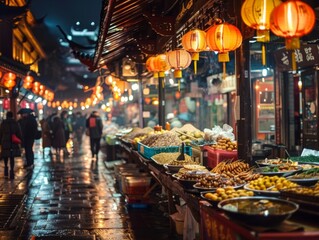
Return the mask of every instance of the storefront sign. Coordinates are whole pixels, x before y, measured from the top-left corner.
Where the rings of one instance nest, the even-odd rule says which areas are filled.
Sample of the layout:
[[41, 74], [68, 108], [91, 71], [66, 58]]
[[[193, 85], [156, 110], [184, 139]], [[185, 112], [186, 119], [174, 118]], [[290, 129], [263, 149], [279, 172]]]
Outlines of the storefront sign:
[[234, 91], [236, 90], [236, 80], [235, 75], [229, 75], [231, 76], [226, 76], [224, 80], [223, 78], [220, 88], [220, 92], [223, 93]]
[[[297, 65], [298, 68], [302, 68], [314, 66], [318, 64], [319, 60], [319, 45], [313, 44], [306, 44], [308, 45], [301, 46], [300, 49], [296, 49], [294, 52]], [[292, 61], [291, 52], [286, 50], [287, 49], [281, 49], [274, 52], [274, 55], [276, 63], [276, 64], [279, 69], [283, 71], [287, 71], [292, 70]]]

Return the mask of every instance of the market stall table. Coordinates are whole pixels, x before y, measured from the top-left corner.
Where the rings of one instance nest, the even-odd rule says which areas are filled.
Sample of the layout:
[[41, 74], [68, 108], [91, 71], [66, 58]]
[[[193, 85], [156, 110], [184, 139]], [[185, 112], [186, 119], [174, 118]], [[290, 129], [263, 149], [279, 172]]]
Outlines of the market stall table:
[[230, 219], [216, 207], [205, 201], [200, 201], [200, 211], [201, 221], [200, 225], [201, 231], [201, 240], [220, 240], [225, 239], [230, 240], [234, 239], [257, 240], [274, 240], [278, 239], [301, 240], [315, 240], [319, 239], [319, 223], [310, 218], [310, 219], [303, 215], [299, 214], [301, 217], [297, 215], [277, 226], [273, 228], [257, 227], [248, 226]]

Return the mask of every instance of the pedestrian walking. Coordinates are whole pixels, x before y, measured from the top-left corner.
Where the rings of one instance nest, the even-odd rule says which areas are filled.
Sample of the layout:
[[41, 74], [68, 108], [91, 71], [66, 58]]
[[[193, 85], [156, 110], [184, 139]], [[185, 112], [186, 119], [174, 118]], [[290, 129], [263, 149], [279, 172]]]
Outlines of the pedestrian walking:
[[18, 122], [20, 126], [22, 135], [22, 146], [24, 147], [25, 153], [26, 162], [25, 167], [33, 167], [34, 163], [34, 155], [33, 148], [34, 142], [37, 137], [38, 131], [38, 124], [35, 116], [34, 115], [33, 111], [29, 109], [21, 109], [17, 113], [21, 115], [21, 119]]
[[51, 122], [52, 136], [53, 134], [52, 142], [52, 146], [55, 150], [57, 156], [59, 156], [61, 152], [62, 149], [63, 151], [66, 147], [65, 134], [64, 126], [63, 122], [58, 115], [53, 115], [51, 118], [52, 124]]
[[75, 138], [77, 141], [78, 146], [81, 147], [82, 143], [82, 140], [86, 125], [86, 120], [84, 116], [82, 116], [81, 112], [77, 112], [75, 115], [75, 117], [73, 123], [73, 129], [75, 137]]
[[95, 156], [98, 161], [98, 155], [100, 148], [100, 143], [102, 135], [103, 127], [102, 119], [100, 117], [97, 111], [93, 111], [90, 115], [88, 119], [86, 121], [86, 127], [89, 133], [90, 141], [90, 145], [92, 157], [92, 160]]
[[[60, 116], [62, 123], [63, 121], [64, 129], [65, 145], [66, 147], [68, 142], [71, 137], [71, 135], [73, 131], [72, 126], [72, 122], [69, 116], [67, 110], [66, 112], [65, 110], [61, 112]], [[64, 151], [67, 155], [71, 155], [70, 154], [65, 146]]]
[[[14, 179], [14, 171], [15, 159], [13, 158], [21, 156], [21, 151], [20, 146], [22, 137], [20, 127], [16, 120], [14, 119], [13, 118], [13, 114], [10, 110], [6, 114], [6, 118], [1, 124], [0, 128], [1, 150], [1, 158], [3, 158], [5, 167], [4, 170], [4, 175], [7, 179], [10, 171], [10, 179]], [[9, 172], [8, 162], [10, 158], [10, 170]]]
[[42, 142], [43, 156], [45, 159], [45, 149], [48, 148], [49, 148], [49, 156], [51, 156], [52, 139], [51, 128], [48, 122], [48, 119], [43, 119], [40, 121], [42, 133]]

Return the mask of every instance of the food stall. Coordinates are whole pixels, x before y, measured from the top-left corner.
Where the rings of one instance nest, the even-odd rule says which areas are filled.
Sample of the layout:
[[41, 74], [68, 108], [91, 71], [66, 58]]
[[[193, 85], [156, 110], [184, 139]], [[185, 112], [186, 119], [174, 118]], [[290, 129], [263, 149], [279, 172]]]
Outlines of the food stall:
[[[294, 160], [260, 160], [256, 166], [251, 166], [243, 160], [234, 159], [224, 159], [210, 166], [204, 165], [192, 157], [192, 144], [187, 145], [182, 152], [180, 145], [185, 139], [184, 135], [192, 136], [189, 131], [181, 135], [179, 131], [153, 130], [148, 131], [145, 135], [138, 137], [139, 142], [133, 142], [130, 148], [127, 143], [131, 141], [126, 137], [122, 147], [135, 162], [151, 175], [155, 184], [159, 184], [164, 188], [168, 198], [169, 215], [176, 213], [176, 196], [184, 201], [194, 219], [194, 224], [199, 224], [200, 230], [200, 237], [195, 234], [190, 239], [282, 239], [288, 238], [297, 239], [319, 239], [319, 223], [313, 220], [318, 217], [319, 203], [319, 165], [315, 160], [310, 163], [298, 162]], [[244, 219], [249, 219], [251, 215], [247, 209], [243, 212], [229, 213], [229, 209], [225, 208], [221, 204], [238, 198], [247, 201], [258, 200], [258, 204], [263, 204], [260, 212], [254, 213], [256, 222], [260, 222], [265, 217], [265, 222], [255, 225], [251, 222], [245, 222], [236, 218], [238, 213]], [[272, 213], [273, 209], [282, 209], [278, 204], [282, 202], [286, 205], [291, 205], [291, 209], [283, 209], [282, 214]], [[184, 218], [184, 235], [190, 233], [187, 228], [189, 219]], [[201, 148], [217, 148], [212, 143]], [[279, 222], [275, 226], [270, 224], [275, 218]], [[171, 219], [171, 228], [175, 231], [175, 223]], [[265, 209], [265, 203], [270, 206], [277, 206]], [[254, 206], [249, 209], [259, 209]], [[150, 185], [148, 191], [153, 190]], [[191, 143], [196, 143], [194, 138]], [[280, 216], [279, 221], [276, 215]], [[231, 209], [235, 206], [231, 205]]]

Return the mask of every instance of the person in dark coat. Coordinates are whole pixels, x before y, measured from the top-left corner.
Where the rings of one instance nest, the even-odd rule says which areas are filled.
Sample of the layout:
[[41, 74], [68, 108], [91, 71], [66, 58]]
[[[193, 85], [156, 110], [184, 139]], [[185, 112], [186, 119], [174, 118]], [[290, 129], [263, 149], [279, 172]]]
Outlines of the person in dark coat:
[[34, 112], [21, 112], [21, 118], [18, 122], [20, 125], [21, 130], [22, 134], [22, 146], [24, 147], [25, 151], [26, 164], [25, 167], [32, 167], [34, 163], [34, 156], [33, 147], [37, 132], [38, 132], [38, 124], [36, 118], [33, 113]]
[[56, 154], [58, 155], [62, 152], [60, 151], [66, 148], [65, 133], [64, 126], [63, 122], [59, 116], [55, 115], [51, 118], [52, 123], [51, 124], [51, 128], [53, 137], [52, 142], [52, 147], [56, 150]]
[[21, 141], [22, 137], [22, 136], [19, 124], [13, 119], [13, 113], [9, 110], [6, 115], [6, 119], [2, 122], [0, 128], [1, 150], [1, 156], [4, 160], [4, 166], [5, 164], [4, 173], [4, 177], [8, 177], [9, 174], [8, 161], [10, 158], [10, 179], [14, 179], [14, 164], [15, 166], [14, 158], [17, 157], [21, 156], [20, 144], [12, 142], [12, 135], [15, 134]]
[[100, 141], [102, 136], [103, 126], [102, 120], [99, 115], [97, 111], [93, 111], [90, 115], [88, 119], [86, 121], [86, 128], [87, 128], [89, 132], [90, 141], [90, 145], [92, 156], [93, 159], [96, 155], [96, 159], [98, 159], [98, 155], [100, 148]]
[[49, 155], [51, 156], [52, 137], [51, 132], [51, 128], [49, 124], [47, 119], [43, 119], [40, 121], [42, 133], [41, 139], [42, 137], [43, 158], [44, 156], [45, 158], [45, 148], [49, 148]]

